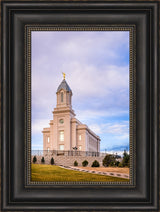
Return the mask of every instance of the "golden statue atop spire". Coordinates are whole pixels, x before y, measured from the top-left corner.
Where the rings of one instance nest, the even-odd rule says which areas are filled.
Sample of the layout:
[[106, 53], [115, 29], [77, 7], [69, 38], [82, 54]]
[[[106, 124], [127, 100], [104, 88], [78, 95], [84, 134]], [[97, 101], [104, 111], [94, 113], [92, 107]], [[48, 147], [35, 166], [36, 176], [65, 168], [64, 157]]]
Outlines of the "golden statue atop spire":
[[67, 75], [63, 72], [62, 71], [63, 77], [65, 80], [65, 75]]

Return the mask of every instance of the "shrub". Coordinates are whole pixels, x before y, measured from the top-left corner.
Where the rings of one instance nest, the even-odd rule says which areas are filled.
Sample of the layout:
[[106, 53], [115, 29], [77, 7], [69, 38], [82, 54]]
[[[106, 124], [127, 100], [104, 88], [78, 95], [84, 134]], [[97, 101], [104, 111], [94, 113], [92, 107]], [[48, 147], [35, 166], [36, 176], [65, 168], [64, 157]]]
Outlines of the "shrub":
[[113, 161], [112, 160], [109, 166], [114, 167], [115, 167], [115, 162]]
[[52, 156], [51, 161], [51, 165], [55, 164], [54, 163], [54, 160]]
[[33, 163], [36, 163], [37, 159], [35, 155], [33, 158]]
[[84, 167], [88, 165], [88, 161], [86, 160], [85, 159], [82, 163], [83, 168]]
[[96, 160], [92, 163], [92, 167], [99, 167], [100, 165], [98, 161]]
[[41, 162], [41, 163], [45, 163], [44, 157], [42, 157]]
[[74, 166], [78, 166], [78, 162], [76, 161], [74, 161]]
[[123, 167], [122, 163], [120, 163], [119, 162], [118, 167]]
[[117, 166], [118, 167], [120, 163], [121, 162], [117, 161], [115, 162], [115, 166]]
[[103, 160], [103, 166], [108, 167], [109, 166], [113, 166], [115, 163], [115, 157], [113, 155], [109, 155], [107, 154]]

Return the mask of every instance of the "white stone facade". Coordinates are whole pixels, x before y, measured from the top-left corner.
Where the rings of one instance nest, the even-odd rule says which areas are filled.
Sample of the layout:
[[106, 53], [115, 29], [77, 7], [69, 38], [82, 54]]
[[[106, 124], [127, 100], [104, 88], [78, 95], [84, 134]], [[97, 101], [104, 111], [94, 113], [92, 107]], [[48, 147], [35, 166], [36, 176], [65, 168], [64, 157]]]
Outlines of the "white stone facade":
[[100, 152], [100, 137], [98, 136], [92, 131], [86, 126], [88, 125], [83, 124], [77, 119], [75, 118], [75, 114], [73, 110], [72, 109], [72, 92], [67, 83], [65, 78], [59, 86], [56, 93], [57, 95], [57, 104], [55, 109], [54, 107], [53, 116], [53, 120], [50, 120], [50, 124], [49, 122], [50, 127], [46, 128], [43, 128], [43, 150], [59, 150], [70, 151], [75, 149], [79, 151], [83, 151]]
[[[52, 156], [54, 160], [54, 165], [60, 166], [58, 165], [74, 166], [74, 162], [76, 161], [78, 162], [78, 166], [82, 166], [82, 162], [85, 160], [89, 161], [88, 162], [88, 165], [86, 166], [91, 167], [93, 162], [96, 160], [98, 161], [100, 166], [103, 166], [103, 162], [104, 156], [98, 156], [100, 157], [92, 156], [93, 157], [87, 156], [62, 156], [58, 155], [60, 156], [53, 155], [53, 156], [50, 154], [46, 154], [43, 156], [39, 156], [36, 155], [37, 160], [36, 163], [37, 164], [42, 164], [41, 160], [42, 158], [43, 157], [44, 157], [45, 162], [44, 164], [49, 165], [51, 164], [51, 160]], [[34, 154], [31, 158], [31, 161], [33, 161]]]

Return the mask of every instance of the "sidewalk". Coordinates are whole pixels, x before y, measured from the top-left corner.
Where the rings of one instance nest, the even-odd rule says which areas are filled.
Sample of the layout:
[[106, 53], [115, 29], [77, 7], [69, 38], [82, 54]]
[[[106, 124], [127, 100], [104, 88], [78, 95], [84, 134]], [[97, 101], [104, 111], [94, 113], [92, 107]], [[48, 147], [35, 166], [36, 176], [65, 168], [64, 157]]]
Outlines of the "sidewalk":
[[105, 172], [97, 171], [87, 170], [80, 168], [72, 166], [66, 166], [60, 165], [59, 167], [72, 170], [80, 171], [89, 173], [103, 175], [117, 177], [122, 178], [129, 179], [129, 175], [127, 174], [112, 172]]

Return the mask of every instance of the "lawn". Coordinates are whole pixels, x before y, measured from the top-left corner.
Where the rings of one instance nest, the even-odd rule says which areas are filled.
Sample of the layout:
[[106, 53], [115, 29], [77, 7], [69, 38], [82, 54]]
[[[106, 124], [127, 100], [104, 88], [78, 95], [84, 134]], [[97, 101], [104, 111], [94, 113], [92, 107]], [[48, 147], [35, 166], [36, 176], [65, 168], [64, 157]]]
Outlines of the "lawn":
[[121, 178], [106, 176], [96, 174], [80, 172], [80, 171], [69, 170], [53, 165], [34, 164], [32, 164], [31, 167], [31, 181], [53, 181], [51, 182], [57, 181], [55, 182], [62, 181], [78, 181], [85, 182], [89, 181], [100, 182], [105, 182], [109, 181], [111, 182], [115, 181], [120, 182], [130, 182], [128, 181], [130, 180]]

